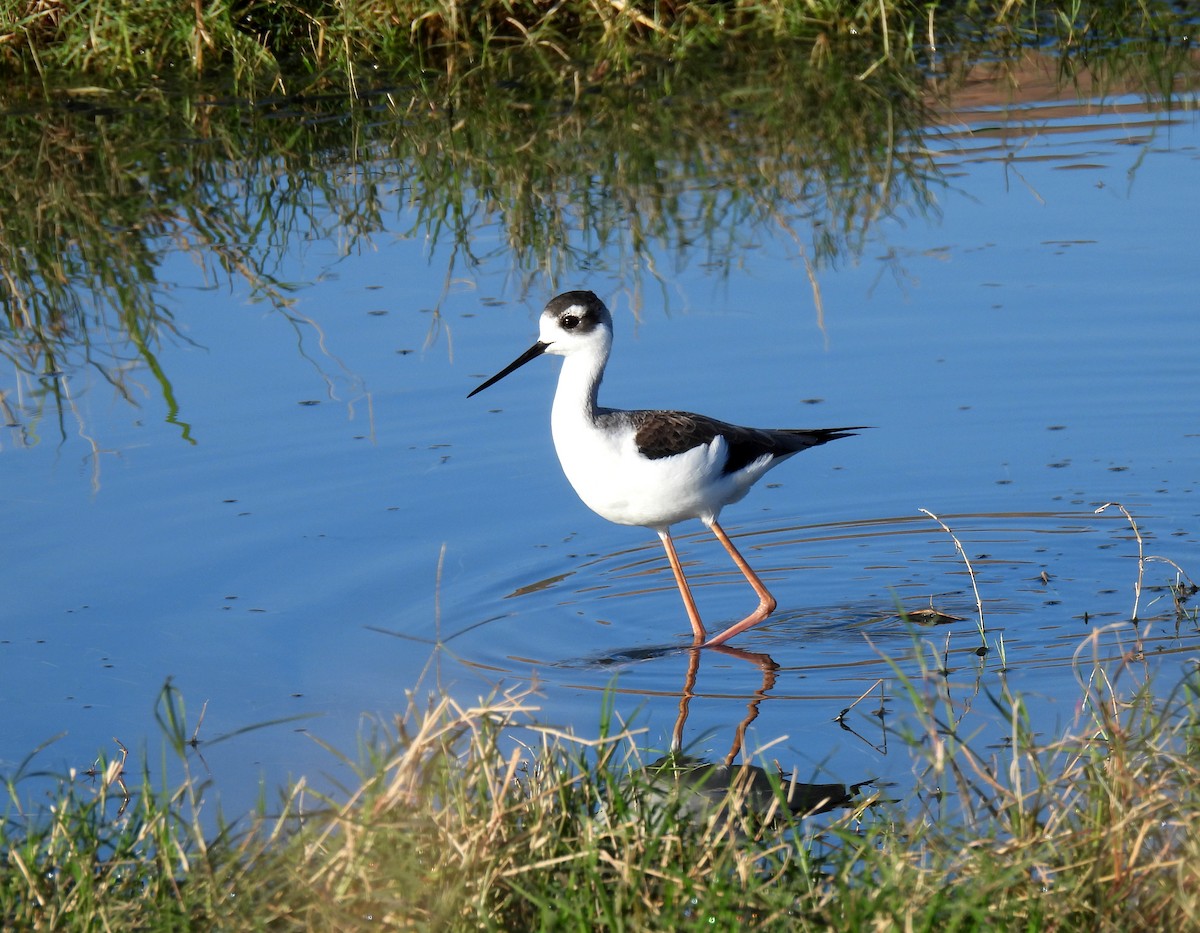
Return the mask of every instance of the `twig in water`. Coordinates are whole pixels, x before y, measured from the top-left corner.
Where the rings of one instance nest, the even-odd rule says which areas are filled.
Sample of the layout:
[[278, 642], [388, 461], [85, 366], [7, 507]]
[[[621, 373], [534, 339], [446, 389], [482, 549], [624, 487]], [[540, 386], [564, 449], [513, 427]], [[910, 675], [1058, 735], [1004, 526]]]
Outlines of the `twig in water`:
[[[878, 679], [854, 701], [847, 707], [842, 710], [834, 719], [835, 722], [842, 723], [846, 715], [859, 703], [864, 699], [878, 686], [882, 685], [883, 679]], [[881, 698], [881, 711], [883, 705]]]
[[1096, 509], [1095, 514], [1101, 514], [1110, 507], [1116, 507], [1125, 516], [1133, 531], [1137, 543], [1138, 555], [1138, 564], [1137, 577], [1135, 583], [1135, 598], [1130, 620], [1136, 624], [1138, 620], [1138, 614], [1144, 571], [1145, 558], [1143, 540], [1136, 522], [1126, 508], [1120, 502], [1108, 502]]
[[206, 699], [203, 704], [200, 712], [199, 717], [191, 738], [187, 744], [195, 750], [198, 746], [200, 741], [198, 737], [199, 732], [203, 723], [207, 708], [208, 699]]
[[930, 511], [924, 508], [918, 509], [939, 524], [942, 528], [951, 538], [967, 569], [975, 597], [978, 617], [978, 629], [981, 639], [982, 653], [986, 653], [987, 649], [985, 621], [982, 603], [976, 580], [976, 576], [972, 566], [959, 539], [941, 519]]

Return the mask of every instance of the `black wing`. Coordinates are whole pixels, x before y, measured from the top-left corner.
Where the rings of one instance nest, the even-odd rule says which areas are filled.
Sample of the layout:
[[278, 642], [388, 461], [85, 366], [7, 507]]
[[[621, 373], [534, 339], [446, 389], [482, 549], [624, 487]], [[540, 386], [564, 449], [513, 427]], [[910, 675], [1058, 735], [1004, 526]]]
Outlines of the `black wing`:
[[612, 412], [611, 416], [627, 418], [636, 430], [635, 441], [640, 452], [650, 460], [672, 456], [711, 442], [718, 435], [724, 437], [729, 449], [729, 456], [722, 469], [725, 474], [736, 472], [765, 454], [788, 455], [844, 437], [851, 436], [864, 426], [821, 429], [759, 429], [730, 424], [702, 415], [677, 411], [646, 410], [642, 411]]

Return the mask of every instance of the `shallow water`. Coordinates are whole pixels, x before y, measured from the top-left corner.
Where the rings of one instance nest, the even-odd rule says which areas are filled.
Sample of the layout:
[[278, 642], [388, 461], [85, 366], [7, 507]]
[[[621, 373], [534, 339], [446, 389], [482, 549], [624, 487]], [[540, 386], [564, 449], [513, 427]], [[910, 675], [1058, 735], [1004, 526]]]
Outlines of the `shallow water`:
[[[722, 758], [752, 714], [746, 746], [818, 780], [913, 782], [908, 758], [875, 710], [904, 715], [898, 675], [945, 663], [949, 690], [982, 744], [1006, 733], [982, 697], [1007, 685], [1030, 696], [1035, 730], [1050, 737], [1073, 721], [1093, 656], [1111, 663], [1142, 648], [1147, 660], [1113, 669], [1125, 683], [1191, 665], [1200, 641], [1194, 619], [1173, 612], [1168, 563], [1146, 563], [1138, 628], [1129, 623], [1138, 575], [1137, 542], [1116, 501], [1134, 515], [1147, 552], [1200, 572], [1200, 441], [1195, 193], [1200, 189], [1200, 136], [1193, 97], [1167, 113], [1123, 96], [1080, 109], [1053, 102], [960, 112], [911, 143], [931, 148], [946, 179], [935, 211], [902, 213], [873, 227], [862, 252], [818, 272], [819, 314], [801, 248], [785, 228], [757, 228], [754, 246], [709, 262], [653, 239], [646, 254], [662, 285], [632, 287], [622, 257], [594, 245], [587, 269], [568, 269], [553, 288], [590, 287], [611, 303], [618, 333], [601, 400], [612, 406], [685, 408], [762, 426], [877, 426], [787, 462], [722, 519], [778, 599], [779, 612], [730, 647], [703, 655], [681, 736], [692, 754]], [[547, 420], [558, 362], [544, 359], [468, 401], [465, 393], [531, 343], [550, 282], [523, 297], [500, 248], [463, 276], [441, 246], [412, 235], [415, 208], [395, 192], [384, 232], [347, 256], [336, 237], [297, 244], [276, 274], [298, 285], [290, 316], [210, 284], [183, 253], [158, 272], [172, 287], [180, 336], [157, 351], [179, 407], [172, 415], [147, 370], [131, 366], [138, 406], [129, 404], [92, 368], [44, 378], [70, 395], [61, 423], [12, 419], [0, 458], [8, 576], [0, 641], [3, 770], [61, 732], [37, 760], [47, 770], [84, 769], [116, 738], [158, 766], [154, 700], [168, 677], [203, 719], [200, 749], [228, 811], [245, 811], [263, 781], [346, 772], [310, 735], [350, 752], [367, 716], [391, 717], [411, 691], [447, 690], [463, 699], [534, 685], [543, 722], [594, 735], [604, 690], [615, 691], [617, 716], [643, 730], [647, 748], [665, 749], [675, 728], [689, 662], [687, 620], [654, 533], [605, 523], [579, 503], [557, 466]], [[748, 613], [755, 599], [718, 544], [694, 525], [677, 531], [702, 614], [715, 629]], [[981, 660], [973, 583], [951, 537], [920, 509], [933, 511], [961, 541], [975, 574], [991, 652]], [[896, 608], [935, 608], [961, 621], [911, 632]], [[480, 244], [499, 242], [488, 220], [474, 233]], [[302, 717], [214, 742], [248, 725]], [[38, 386], [13, 378], [9, 401]], [[865, 692], [844, 725], [833, 720]]]

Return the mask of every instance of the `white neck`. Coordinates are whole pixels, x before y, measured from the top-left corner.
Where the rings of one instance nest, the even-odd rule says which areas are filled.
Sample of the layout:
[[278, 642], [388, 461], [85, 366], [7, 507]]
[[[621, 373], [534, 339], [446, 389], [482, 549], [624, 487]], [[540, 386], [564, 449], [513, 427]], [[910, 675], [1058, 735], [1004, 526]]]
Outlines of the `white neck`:
[[598, 389], [602, 379], [608, 355], [606, 345], [601, 353], [574, 353], [564, 358], [552, 407], [552, 426], [584, 420], [590, 424], [594, 419], [597, 406]]

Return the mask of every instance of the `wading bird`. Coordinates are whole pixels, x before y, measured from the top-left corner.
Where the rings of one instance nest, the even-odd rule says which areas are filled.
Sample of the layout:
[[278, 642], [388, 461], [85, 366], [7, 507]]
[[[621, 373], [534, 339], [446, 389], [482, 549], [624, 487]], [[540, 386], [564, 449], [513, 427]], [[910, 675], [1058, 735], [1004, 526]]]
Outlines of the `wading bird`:
[[[854, 434], [860, 427], [813, 429], [756, 429], [725, 423], [706, 416], [681, 411], [612, 409], [599, 406], [597, 396], [612, 345], [612, 318], [604, 303], [591, 291], [569, 291], [552, 298], [541, 315], [539, 340], [517, 359], [468, 394], [470, 398], [545, 352], [564, 357], [552, 408], [551, 423], [555, 448], [567, 478], [583, 502], [600, 516], [619, 524], [649, 527], [660, 536], [693, 629], [695, 643], [704, 647], [718, 646], [767, 618], [778, 604], [717, 522], [722, 507], [741, 500], [762, 475], [797, 452]], [[708, 639], [668, 529], [677, 522], [695, 518], [703, 522], [723, 545], [758, 596], [760, 604], [749, 616]]]

